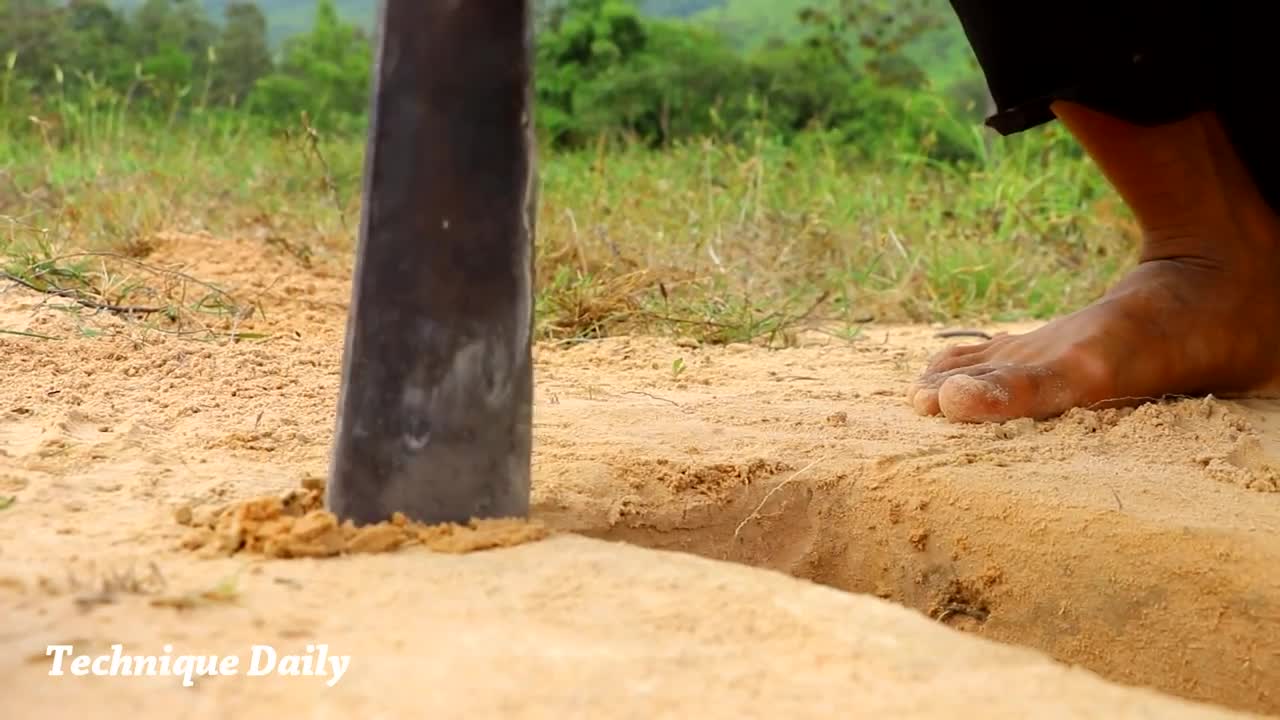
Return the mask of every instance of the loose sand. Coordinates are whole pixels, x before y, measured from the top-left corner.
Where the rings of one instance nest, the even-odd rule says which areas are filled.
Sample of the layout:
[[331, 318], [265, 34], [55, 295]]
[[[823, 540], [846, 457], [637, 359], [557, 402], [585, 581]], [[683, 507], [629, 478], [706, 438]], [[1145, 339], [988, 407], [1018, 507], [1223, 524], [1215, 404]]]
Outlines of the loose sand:
[[[0, 698], [0, 717], [171, 717], [181, 701], [189, 717], [1099, 717], [1228, 717], [1191, 699], [1259, 714], [1280, 712], [1280, 402], [1195, 399], [1120, 412], [1074, 412], [1054, 422], [965, 427], [913, 416], [902, 387], [941, 344], [931, 328], [870, 326], [853, 344], [815, 336], [786, 351], [627, 338], [536, 350], [534, 521], [457, 528], [343, 529], [314, 507], [333, 426], [349, 270], [344, 261], [318, 256], [306, 263], [253, 237], [229, 240], [174, 235], [156, 245], [148, 263], [182, 263], [189, 273], [258, 300], [266, 315], [243, 326], [273, 338], [225, 345], [139, 333], [111, 317], [73, 318], [52, 300], [18, 288], [0, 294], [0, 329], [61, 337], [57, 342], [0, 334]], [[343, 679], [212, 677], [184, 689], [175, 678], [49, 678], [47, 644], [74, 643], [78, 652], [105, 653], [115, 641], [131, 653], [239, 654], [260, 642], [290, 653], [316, 642], [353, 658]]]

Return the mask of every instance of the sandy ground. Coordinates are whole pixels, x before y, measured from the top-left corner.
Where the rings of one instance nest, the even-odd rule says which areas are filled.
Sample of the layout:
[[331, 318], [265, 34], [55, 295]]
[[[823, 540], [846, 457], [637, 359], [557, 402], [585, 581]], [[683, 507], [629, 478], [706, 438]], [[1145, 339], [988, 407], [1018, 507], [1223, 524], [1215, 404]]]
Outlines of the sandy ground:
[[[16, 288], [0, 294], [0, 329], [60, 336], [59, 342], [0, 334], [0, 666], [0, 717], [170, 717], [180, 702], [189, 717], [898, 717], [1228, 717], [1227, 709], [1280, 715], [1280, 403], [1197, 399], [1122, 411], [1074, 412], [1053, 422], [964, 427], [915, 417], [902, 399], [903, 386], [941, 344], [929, 327], [871, 327], [852, 344], [817, 336], [795, 349], [701, 348], [663, 340], [628, 338], [536, 350], [534, 525], [433, 534], [404, 528], [399, 550], [279, 560], [252, 551], [218, 552], [218, 512], [247, 523], [259, 497], [288, 497], [281, 533], [360, 550], [352, 535], [287, 514], [326, 475], [350, 271], [341, 259], [315, 258], [310, 266], [257, 238], [174, 236], [157, 245], [148, 263], [181, 262], [190, 274], [257, 299], [266, 315], [244, 326], [275, 337], [226, 345], [139, 333], [106, 316], [75, 319], [50, 300]], [[302, 654], [310, 643], [351, 658], [343, 677], [204, 677], [187, 689], [175, 678], [51, 677], [47, 645], [73, 643], [76, 653], [107, 654], [116, 642], [129, 654], [236, 654], [247, 667], [255, 643]]]

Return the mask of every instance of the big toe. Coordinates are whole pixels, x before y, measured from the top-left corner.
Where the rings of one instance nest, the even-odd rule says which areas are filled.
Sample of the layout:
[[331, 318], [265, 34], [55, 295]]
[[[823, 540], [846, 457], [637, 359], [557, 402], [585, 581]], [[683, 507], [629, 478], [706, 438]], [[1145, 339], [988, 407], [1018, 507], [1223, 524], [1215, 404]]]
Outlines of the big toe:
[[1003, 369], [977, 377], [959, 374], [946, 378], [937, 390], [937, 402], [941, 413], [949, 420], [960, 422], [999, 422], [1026, 417], [1041, 419], [1059, 414], [1065, 408], [1062, 386], [1051, 373], [1033, 368], [1015, 367]]

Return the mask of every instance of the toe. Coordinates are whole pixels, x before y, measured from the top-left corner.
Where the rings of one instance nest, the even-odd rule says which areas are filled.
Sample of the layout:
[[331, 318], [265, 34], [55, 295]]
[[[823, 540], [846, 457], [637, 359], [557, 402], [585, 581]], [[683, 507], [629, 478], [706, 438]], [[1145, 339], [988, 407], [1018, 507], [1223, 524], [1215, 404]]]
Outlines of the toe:
[[963, 367], [945, 371], [926, 374], [910, 385], [906, 393], [907, 401], [919, 415], [937, 415], [942, 413], [939, 403], [939, 390], [948, 378], [961, 374], [981, 376], [994, 372], [996, 368], [989, 364], [982, 364], [967, 367]]
[[996, 371], [1000, 366], [990, 363], [976, 363], [950, 369], [934, 372], [928, 372], [916, 381], [915, 386], [938, 388], [949, 378], [958, 375], [980, 376]]
[[1026, 417], [1040, 419], [1059, 415], [1070, 403], [1063, 390], [1063, 386], [1053, 374], [1041, 369], [1019, 366], [999, 369], [983, 375], [957, 374], [949, 376], [938, 386], [937, 401], [940, 412], [950, 420], [961, 422], [999, 422]]
[[982, 352], [988, 349], [988, 342], [974, 345], [963, 345], [948, 347], [931, 358], [924, 374], [936, 374], [979, 363], [986, 359]]
[[910, 393], [909, 398], [915, 412], [920, 415], [925, 416], [939, 415], [941, 411], [938, 398], [940, 393], [936, 387], [915, 386]]

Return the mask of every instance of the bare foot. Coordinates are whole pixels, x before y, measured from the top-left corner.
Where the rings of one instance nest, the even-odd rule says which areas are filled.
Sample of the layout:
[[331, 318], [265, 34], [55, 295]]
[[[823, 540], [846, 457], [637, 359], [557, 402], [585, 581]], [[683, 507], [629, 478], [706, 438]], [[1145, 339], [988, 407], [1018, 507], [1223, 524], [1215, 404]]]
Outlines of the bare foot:
[[1244, 393], [1280, 386], [1280, 217], [1263, 201], [1214, 115], [1205, 113], [1176, 124], [1152, 128], [1132, 126], [1071, 104], [1061, 103], [1054, 108], [1130, 206], [1145, 232], [1141, 264], [1097, 303], [1027, 334], [1001, 336], [979, 344], [949, 348], [934, 359], [908, 393], [916, 412], [969, 422], [998, 422], [1021, 417], [1049, 418], [1073, 408], [1125, 405], [1175, 395]]

